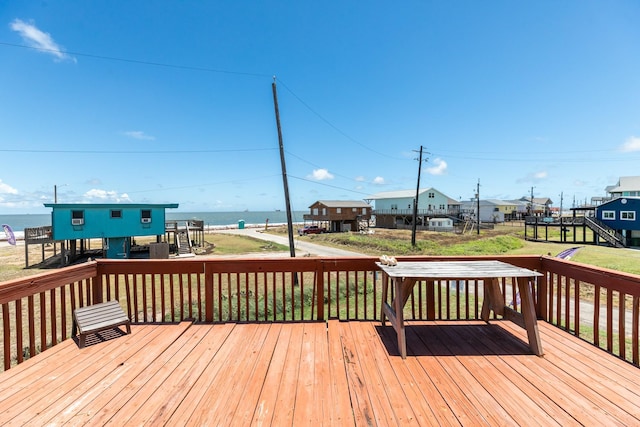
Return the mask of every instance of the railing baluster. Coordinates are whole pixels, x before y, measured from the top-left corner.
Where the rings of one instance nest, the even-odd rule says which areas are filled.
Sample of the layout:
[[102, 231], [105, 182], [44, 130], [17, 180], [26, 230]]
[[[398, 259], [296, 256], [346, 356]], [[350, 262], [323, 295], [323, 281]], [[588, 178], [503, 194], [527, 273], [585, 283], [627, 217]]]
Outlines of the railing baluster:
[[574, 283], [574, 331], [576, 336], [580, 338], [580, 316], [581, 312], [580, 307], [580, 303], [581, 299], [580, 294], [581, 291], [580, 280], [575, 280]]
[[2, 306], [3, 328], [3, 343], [4, 365], [4, 370], [8, 370], [11, 366], [11, 331], [9, 315], [9, 304], [5, 302]]
[[23, 336], [22, 313], [22, 300], [15, 300], [15, 321], [16, 341], [17, 363], [23, 363]]
[[612, 352], [613, 350], [613, 291], [610, 287], [607, 290], [607, 323], [607, 351]]
[[626, 336], [625, 332], [626, 322], [626, 307], [626, 295], [623, 293], [619, 293], [618, 323], [618, 330], [619, 352], [619, 357], [625, 360], [626, 356]]

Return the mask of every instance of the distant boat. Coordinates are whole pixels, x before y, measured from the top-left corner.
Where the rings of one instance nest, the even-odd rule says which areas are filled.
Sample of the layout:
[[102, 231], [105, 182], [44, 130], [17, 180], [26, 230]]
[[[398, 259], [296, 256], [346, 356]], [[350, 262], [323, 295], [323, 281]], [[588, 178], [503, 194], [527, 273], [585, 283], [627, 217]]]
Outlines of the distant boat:
[[282, 210], [279, 209], [275, 209], [275, 212], [279, 212]]

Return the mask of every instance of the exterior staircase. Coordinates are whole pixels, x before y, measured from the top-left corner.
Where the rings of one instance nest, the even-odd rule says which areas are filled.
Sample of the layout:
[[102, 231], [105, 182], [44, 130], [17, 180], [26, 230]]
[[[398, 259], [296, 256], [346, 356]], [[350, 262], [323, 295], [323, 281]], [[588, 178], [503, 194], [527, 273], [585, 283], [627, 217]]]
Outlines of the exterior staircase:
[[191, 240], [189, 234], [189, 227], [187, 221], [185, 231], [177, 233], [177, 241], [178, 255], [191, 254], [192, 250]]
[[613, 229], [609, 227], [605, 224], [593, 218], [585, 217], [585, 223], [600, 239], [604, 240], [614, 247], [619, 248], [626, 248], [624, 236], [617, 232]]

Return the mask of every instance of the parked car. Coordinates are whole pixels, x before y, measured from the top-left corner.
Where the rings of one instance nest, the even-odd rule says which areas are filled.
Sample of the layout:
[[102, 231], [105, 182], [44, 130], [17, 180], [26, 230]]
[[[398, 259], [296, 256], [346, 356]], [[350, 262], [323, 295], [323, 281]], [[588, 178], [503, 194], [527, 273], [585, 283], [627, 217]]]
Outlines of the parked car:
[[310, 225], [312, 226], [306, 226], [298, 230], [299, 235], [316, 234], [326, 233], [326, 228], [321, 227], [314, 225]]

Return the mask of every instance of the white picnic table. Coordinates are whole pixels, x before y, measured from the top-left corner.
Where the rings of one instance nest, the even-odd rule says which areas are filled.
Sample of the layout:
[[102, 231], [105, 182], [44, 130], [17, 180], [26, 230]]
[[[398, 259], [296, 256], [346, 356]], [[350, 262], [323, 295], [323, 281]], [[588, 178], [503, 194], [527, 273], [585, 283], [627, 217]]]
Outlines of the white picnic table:
[[[377, 263], [380, 268], [388, 277], [394, 289], [394, 299], [391, 304], [387, 303], [388, 286], [384, 286], [381, 314], [382, 324], [385, 325], [385, 318], [389, 320], [397, 334], [399, 352], [402, 358], [406, 358], [406, 348], [405, 327], [403, 310], [406, 303], [413, 290], [414, 285], [419, 281], [452, 280], [475, 280], [484, 282], [484, 298], [481, 313], [481, 318], [488, 323], [491, 310], [504, 318], [512, 321], [526, 330], [528, 335], [529, 345], [533, 353], [539, 356], [543, 355], [542, 347], [538, 329], [532, 290], [529, 280], [542, 275], [538, 272], [499, 261], [491, 260], [481, 261], [435, 261], [399, 262], [395, 265], [389, 265]], [[506, 305], [499, 283], [499, 278], [516, 278], [521, 300], [521, 313]]]

